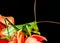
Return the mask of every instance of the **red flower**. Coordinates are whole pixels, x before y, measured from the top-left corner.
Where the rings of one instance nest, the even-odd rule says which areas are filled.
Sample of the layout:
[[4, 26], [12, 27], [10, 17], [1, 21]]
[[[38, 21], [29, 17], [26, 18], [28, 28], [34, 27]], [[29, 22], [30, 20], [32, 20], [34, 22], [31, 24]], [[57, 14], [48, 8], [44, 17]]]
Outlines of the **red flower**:
[[33, 35], [29, 37], [28, 37], [25, 43], [42, 43], [43, 40], [47, 41], [47, 39], [45, 37], [37, 35]]

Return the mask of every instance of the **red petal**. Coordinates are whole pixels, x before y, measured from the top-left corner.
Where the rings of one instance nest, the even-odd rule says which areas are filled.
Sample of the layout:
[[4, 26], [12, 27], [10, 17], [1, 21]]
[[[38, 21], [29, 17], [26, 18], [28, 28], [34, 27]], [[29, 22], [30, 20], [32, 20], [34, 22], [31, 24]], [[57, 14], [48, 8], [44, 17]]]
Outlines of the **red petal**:
[[13, 41], [14, 43], [18, 43], [17, 40], [16, 36], [15, 38], [14, 36]]
[[48, 40], [43, 36], [37, 35], [33, 35], [31, 36], [37, 39], [37, 40], [41, 42], [41, 41], [45, 40], [46, 41]]
[[[10, 22], [14, 24], [14, 17], [10, 16], [6, 16], [0, 15], [0, 23], [1, 21], [4, 25], [5, 23], [4, 18], [6, 17]], [[8, 22], [7, 21], [7, 23], [8, 23]]]
[[18, 42], [22, 43], [26, 42], [25, 41], [24, 33], [21, 31], [20, 30], [17, 34], [17, 38]]
[[6, 40], [0, 40], [0, 43], [8, 43], [10, 41]]
[[1, 21], [0, 23], [0, 31], [6, 27]]

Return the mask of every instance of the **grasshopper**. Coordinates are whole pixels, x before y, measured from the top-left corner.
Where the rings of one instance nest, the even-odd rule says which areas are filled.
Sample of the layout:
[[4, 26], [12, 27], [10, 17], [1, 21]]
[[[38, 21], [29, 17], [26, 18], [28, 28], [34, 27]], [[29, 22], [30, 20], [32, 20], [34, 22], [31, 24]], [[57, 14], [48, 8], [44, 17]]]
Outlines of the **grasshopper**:
[[3, 31], [2, 29], [2, 33], [5, 35], [5, 39], [6, 37], [9, 38], [8, 36], [10, 36], [10, 37], [16, 32], [20, 30], [22, 30], [26, 35], [27, 36], [31, 36], [33, 34], [31, 33], [39, 34], [40, 36], [39, 28], [38, 30], [37, 22], [36, 21], [24, 24], [18, 25], [14, 25], [6, 18], [5, 19], [5, 23], [7, 19], [7, 21], [8, 21], [10, 25], [13, 25], [11, 27], [10, 27], [6, 25], [7, 26]]

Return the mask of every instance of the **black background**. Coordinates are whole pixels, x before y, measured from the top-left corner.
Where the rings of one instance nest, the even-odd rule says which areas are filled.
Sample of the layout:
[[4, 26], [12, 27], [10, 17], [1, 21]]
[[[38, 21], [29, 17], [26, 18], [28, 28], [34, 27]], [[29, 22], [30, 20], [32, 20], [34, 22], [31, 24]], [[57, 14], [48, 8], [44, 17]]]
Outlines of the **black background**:
[[[7, 16], [13, 16], [15, 19], [15, 23], [18, 24], [24, 24], [25, 23], [34, 21], [34, 9], [33, 11], [34, 7], [33, 8], [34, 4], [34, 0], [26, 0], [18, 1], [19, 0], [10, 1], [12, 0], [8, 1], [4, 0], [6, 1], [0, 1], [0, 14]], [[54, 1], [56, 0], [48, 0], [50, 1], [46, 0], [44, 1], [42, 0], [37, 0], [37, 21], [42, 21], [46, 20], [51, 21], [55, 21], [60, 22], [60, 5], [59, 7], [60, 3], [58, 0]], [[54, 42], [58, 43], [60, 38], [60, 34], [59, 36], [60, 30], [60, 25], [56, 24], [48, 23], [40, 23], [38, 24], [41, 34], [44, 35], [46, 38], [47, 36], [48, 42], [49, 43], [54, 43]]]

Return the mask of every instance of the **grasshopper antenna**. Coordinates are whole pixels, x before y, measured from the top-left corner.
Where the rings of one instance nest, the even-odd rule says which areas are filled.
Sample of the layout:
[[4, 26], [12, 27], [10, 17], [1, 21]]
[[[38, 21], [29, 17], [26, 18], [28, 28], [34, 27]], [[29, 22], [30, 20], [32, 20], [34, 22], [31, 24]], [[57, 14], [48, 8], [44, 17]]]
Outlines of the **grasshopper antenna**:
[[36, 0], [34, 0], [34, 16], [36, 22]]

